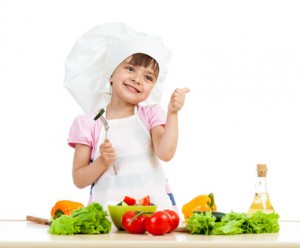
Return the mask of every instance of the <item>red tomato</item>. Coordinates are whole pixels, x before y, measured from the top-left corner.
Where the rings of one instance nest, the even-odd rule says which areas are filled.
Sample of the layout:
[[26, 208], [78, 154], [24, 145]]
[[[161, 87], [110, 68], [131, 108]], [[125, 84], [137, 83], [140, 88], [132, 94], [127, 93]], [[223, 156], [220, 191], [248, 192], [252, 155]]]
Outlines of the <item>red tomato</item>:
[[136, 204], [136, 200], [134, 198], [127, 196], [125, 196], [123, 200], [123, 202], [124, 202], [128, 205], [130, 206]]
[[139, 204], [143, 206], [149, 206], [150, 204], [150, 196], [148, 195], [139, 200]]
[[156, 212], [146, 219], [145, 224], [146, 231], [153, 235], [162, 235], [170, 231], [171, 227], [171, 218], [169, 214], [163, 211], [158, 211]]
[[171, 218], [171, 229], [168, 231], [171, 232], [178, 227], [180, 220], [179, 216], [175, 211], [167, 209], [168, 210], [162, 210], [165, 212], [169, 214]]
[[134, 211], [127, 211], [122, 217], [122, 225], [125, 230], [130, 233], [137, 234], [141, 234], [145, 233], [146, 229], [145, 228], [145, 221], [148, 217], [147, 215], [140, 213], [142, 214], [138, 214]]

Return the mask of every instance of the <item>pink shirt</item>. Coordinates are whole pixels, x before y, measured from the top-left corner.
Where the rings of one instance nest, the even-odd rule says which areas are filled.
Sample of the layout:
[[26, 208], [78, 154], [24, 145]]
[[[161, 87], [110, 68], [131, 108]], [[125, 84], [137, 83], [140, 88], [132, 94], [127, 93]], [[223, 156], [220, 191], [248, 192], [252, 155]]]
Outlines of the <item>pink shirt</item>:
[[[94, 121], [94, 118], [97, 113], [93, 113], [95, 114], [80, 115], [74, 120], [69, 132], [68, 143], [70, 146], [74, 148], [76, 143], [91, 146], [92, 150], [91, 160], [93, 160], [95, 153], [98, 148], [97, 147], [98, 139], [100, 135], [100, 131], [102, 126], [101, 120]], [[165, 112], [159, 104], [153, 104], [155, 105], [143, 106], [138, 105], [137, 114], [145, 125], [149, 132], [154, 127], [160, 125], [165, 125], [166, 120], [166, 116]]]

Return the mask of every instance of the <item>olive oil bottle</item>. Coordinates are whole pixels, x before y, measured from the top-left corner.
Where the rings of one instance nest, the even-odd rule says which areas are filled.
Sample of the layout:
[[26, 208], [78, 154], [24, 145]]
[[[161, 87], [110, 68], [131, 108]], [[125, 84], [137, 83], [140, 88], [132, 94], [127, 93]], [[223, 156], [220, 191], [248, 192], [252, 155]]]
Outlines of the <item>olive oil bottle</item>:
[[248, 215], [250, 215], [255, 212], [257, 211], [261, 211], [265, 213], [273, 213], [274, 209], [271, 203], [267, 188], [267, 181], [266, 177], [267, 173], [267, 165], [265, 164], [257, 164], [257, 176], [255, 186], [255, 193], [253, 201], [248, 211]]

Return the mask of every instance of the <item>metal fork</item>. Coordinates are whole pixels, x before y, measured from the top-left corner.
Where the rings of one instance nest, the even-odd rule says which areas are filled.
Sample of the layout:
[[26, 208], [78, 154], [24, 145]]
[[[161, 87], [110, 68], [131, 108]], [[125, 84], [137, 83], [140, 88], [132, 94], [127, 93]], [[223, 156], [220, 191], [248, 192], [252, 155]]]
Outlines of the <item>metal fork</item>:
[[[95, 121], [100, 118], [101, 121], [105, 129], [105, 139], [107, 139], [107, 134], [109, 129], [109, 125], [106, 119], [103, 115], [103, 113], [106, 111], [102, 108], [99, 112], [94, 118]], [[113, 166], [113, 167], [115, 175], [117, 175], [117, 171], [116, 166], [114, 161]]]

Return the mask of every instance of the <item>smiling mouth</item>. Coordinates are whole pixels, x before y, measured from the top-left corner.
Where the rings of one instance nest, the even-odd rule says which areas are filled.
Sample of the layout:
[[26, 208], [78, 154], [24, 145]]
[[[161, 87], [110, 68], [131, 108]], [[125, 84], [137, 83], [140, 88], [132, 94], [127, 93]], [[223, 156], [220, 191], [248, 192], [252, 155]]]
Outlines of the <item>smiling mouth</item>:
[[126, 87], [127, 88], [132, 92], [140, 93], [140, 91], [132, 86], [127, 84], [124, 84]]

